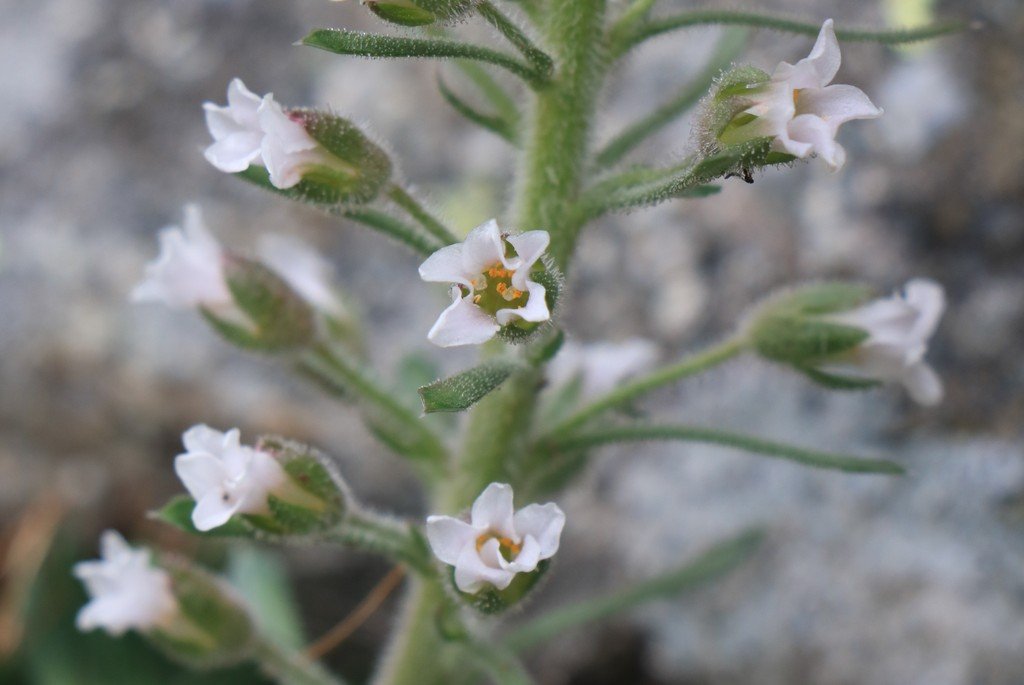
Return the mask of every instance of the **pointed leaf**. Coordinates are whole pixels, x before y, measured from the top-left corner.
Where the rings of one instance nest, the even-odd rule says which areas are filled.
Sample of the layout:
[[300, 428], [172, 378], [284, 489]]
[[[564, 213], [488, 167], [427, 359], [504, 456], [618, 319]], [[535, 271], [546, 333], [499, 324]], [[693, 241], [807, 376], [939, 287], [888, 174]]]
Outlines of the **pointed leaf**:
[[424, 411], [428, 413], [439, 412], [453, 412], [465, 410], [501, 385], [519, 366], [516, 362], [499, 360], [486, 363], [442, 380], [424, 386], [419, 389]]

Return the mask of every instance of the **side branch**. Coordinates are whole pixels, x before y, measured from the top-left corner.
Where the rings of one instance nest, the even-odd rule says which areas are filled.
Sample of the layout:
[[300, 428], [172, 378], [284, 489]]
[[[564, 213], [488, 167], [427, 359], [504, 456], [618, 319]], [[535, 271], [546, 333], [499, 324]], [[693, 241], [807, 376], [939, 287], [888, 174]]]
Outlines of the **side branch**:
[[343, 29], [316, 29], [300, 41], [300, 45], [313, 47], [337, 54], [353, 55], [371, 58], [400, 58], [405, 57], [446, 59], [459, 58], [486, 62], [505, 69], [524, 79], [533, 87], [541, 87], [548, 78], [532, 67], [507, 54], [476, 45], [441, 39], [399, 37], [350, 31]]

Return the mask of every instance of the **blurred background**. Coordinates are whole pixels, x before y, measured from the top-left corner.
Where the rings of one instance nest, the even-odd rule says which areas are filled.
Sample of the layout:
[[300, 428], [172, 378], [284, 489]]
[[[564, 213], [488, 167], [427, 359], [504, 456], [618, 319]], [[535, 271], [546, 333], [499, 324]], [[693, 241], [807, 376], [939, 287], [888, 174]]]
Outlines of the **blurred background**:
[[[1024, 682], [1024, 67], [1024, 8], [1018, 0], [863, 0], [771, 0], [755, 5], [817, 22], [832, 16], [840, 26], [902, 25], [942, 17], [981, 20], [985, 28], [905, 50], [847, 43], [839, 81], [861, 86], [887, 113], [878, 121], [849, 123], [840, 134], [850, 162], [836, 175], [817, 162], [763, 173], [752, 186], [729, 180], [720, 196], [604, 219], [584, 236], [563, 311], [566, 329], [579, 342], [648, 337], [666, 361], [728, 332], [749, 305], [778, 286], [820, 277], [860, 278], [889, 291], [915, 275], [942, 281], [951, 305], [929, 353], [948, 390], [942, 406], [923, 411], [892, 388], [866, 394], [831, 395], [784, 370], [746, 359], [651, 399], [652, 414], [750, 431], [800, 444], [895, 459], [911, 470], [900, 479], [821, 472], [716, 448], [674, 444], [606, 450], [562, 501], [570, 521], [552, 578], [526, 612], [583, 598], [677, 565], [720, 539], [754, 524], [768, 529], [767, 544], [737, 572], [693, 594], [563, 636], [528, 654], [531, 669], [545, 685], [628, 683], [1007, 684]], [[196, 422], [241, 429], [246, 440], [270, 431], [309, 442], [334, 455], [356, 491], [372, 506], [421, 516], [423, 501], [407, 468], [377, 445], [354, 416], [271, 360], [240, 353], [221, 341], [195, 315], [129, 303], [127, 294], [156, 250], [156, 230], [180, 220], [182, 203], [199, 201], [214, 232], [233, 248], [250, 249], [264, 232], [291, 232], [318, 246], [337, 266], [339, 283], [359, 302], [376, 365], [389, 378], [411, 351], [450, 371], [469, 363], [469, 353], [428, 348], [425, 334], [443, 303], [440, 289], [421, 287], [416, 257], [358, 227], [276, 199], [213, 170], [200, 155], [207, 140], [200, 104], [221, 101], [233, 76], [287, 104], [331, 105], [386, 141], [408, 182], [463, 231], [504, 210], [514, 158], [503, 142], [458, 118], [436, 91], [438, 72], [460, 84], [458, 73], [437, 63], [364, 61], [292, 46], [314, 25], [384, 30], [359, 4], [306, 0], [2, 0], [0, 59], [0, 429], [0, 681], [7, 683], [253, 683], [253, 672], [185, 675], [136, 640], [77, 634], [71, 620], [84, 598], [68, 565], [95, 556], [98, 531], [113, 526], [131, 538], [194, 553], [268, 606], [286, 640], [310, 642], [346, 615], [389, 569], [377, 559], [336, 551], [300, 548], [285, 559], [272, 550], [201, 546], [144, 517], [181, 488], [170, 469], [184, 429]], [[654, 40], [613, 74], [596, 130], [603, 140], [657, 104], [700, 71], [720, 31], [702, 27]], [[392, 621], [394, 597], [327, 660], [355, 683], [365, 680]], [[811, 39], [762, 31], [752, 34], [744, 61], [766, 68], [807, 55]], [[692, 142], [685, 118], [637, 151], [636, 160], [670, 161]], [[488, 32], [471, 24], [458, 30], [488, 40]]]

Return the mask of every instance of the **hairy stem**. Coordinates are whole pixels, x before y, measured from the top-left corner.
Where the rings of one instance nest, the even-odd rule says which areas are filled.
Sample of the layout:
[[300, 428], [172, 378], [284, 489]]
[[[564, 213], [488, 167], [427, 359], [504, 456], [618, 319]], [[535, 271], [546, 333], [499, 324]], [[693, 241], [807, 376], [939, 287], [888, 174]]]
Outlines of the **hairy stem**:
[[741, 338], [731, 338], [722, 343], [685, 359], [675, 364], [664, 367], [653, 373], [624, 385], [577, 411], [548, 432], [548, 436], [565, 436], [606, 411], [623, 406], [645, 394], [660, 387], [707, 370], [724, 362], [743, 352], [747, 342]]
[[284, 685], [344, 685], [344, 681], [332, 675], [318, 663], [309, 659], [302, 653], [289, 650], [266, 638], [260, 638], [254, 648], [253, 658], [264, 673]]

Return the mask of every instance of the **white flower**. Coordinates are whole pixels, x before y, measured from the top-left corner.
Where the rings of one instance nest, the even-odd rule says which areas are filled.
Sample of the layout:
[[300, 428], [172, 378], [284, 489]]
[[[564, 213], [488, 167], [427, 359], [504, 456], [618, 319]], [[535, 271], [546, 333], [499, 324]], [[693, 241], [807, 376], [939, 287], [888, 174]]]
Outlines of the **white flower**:
[[865, 330], [870, 336], [842, 361], [868, 378], [881, 381], [894, 381], [903, 384], [912, 398], [920, 404], [931, 405], [940, 401], [943, 394], [941, 381], [933, 370], [924, 360], [928, 342], [937, 327], [945, 306], [944, 292], [940, 285], [928, 279], [916, 279], [907, 283], [902, 294], [876, 300], [851, 311], [829, 315], [827, 320]]
[[207, 531], [224, 524], [235, 514], [269, 514], [268, 495], [289, 487], [290, 480], [280, 463], [271, 455], [240, 443], [239, 429], [233, 429], [225, 433], [203, 425], [195, 425], [182, 435], [186, 452], [177, 456], [174, 465], [175, 471], [196, 503], [192, 516], [193, 523], [198, 530]]
[[187, 308], [202, 306], [212, 309], [234, 308], [234, 301], [226, 283], [223, 266], [224, 257], [222, 248], [204, 224], [198, 206], [191, 204], [185, 207], [183, 227], [171, 226], [162, 229], [159, 235], [160, 252], [157, 258], [146, 266], [144, 280], [135, 287], [131, 298], [136, 301], [158, 301], [175, 308]]
[[281, 190], [292, 187], [301, 181], [303, 173], [309, 166], [324, 162], [326, 154], [301, 123], [291, 118], [270, 94], [260, 97], [249, 91], [241, 80], [236, 78], [230, 82], [227, 93], [228, 106], [219, 106], [211, 102], [204, 103], [207, 127], [214, 141], [204, 152], [206, 159], [216, 168], [227, 173], [242, 172], [252, 164], [266, 166], [272, 184]]
[[[452, 283], [453, 304], [444, 310], [428, 334], [428, 339], [442, 347], [482, 343], [492, 338], [500, 328], [520, 320], [532, 323], [544, 322], [550, 318], [545, 288], [530, 279], [530, 271], [546, 249], [550, 239], [547, 231], [535, 230], [512, 236], [501, 232], [495, 220], [491, 220], [472, 230], [463, 242], [441, 248], [420, 265], [419, 274], [424, 281]], [[513, 257], [508, 255], [507, 244], [515, 250]]]
[[311, 247], [295, 237], [277, 234], [266, 234], [260, 238], [257, 250], [260, 260], [285, 281], [311, 305], [329, 315], [340, 318], [345, 316], [346, 312], [331, 283], [333, 270], [332, 265]]
[[491, 483], [473, 503], [469, 522], [448, 516], [431, 516], [427, 518], [426, 533], [433, 552], [441, 561], [455, 567], [455, 582], [460, 591], [473, 594], [489, 584], [501, 590], [508, 587], [517, 573], [535, 572], [540, 561], [551, 557], [557, 552], [561, 533], [565, 523], [565, 515], [556, 504], [532, 504], [516, 512], [513, 508], [513, 490], [508, 484]]
[[77, 614], [76, 625], [82, 631], [102, 628], [112, 635], [120, 635], [130, 629], [145, 630], [168, 623], [177, 614], [178, 604], [171, 587], [171, 578], [167, 572], [152, 565], [150, 551], [130, 547], [121, 535], [109, 529], [101, 537], [101, 560], [81, 562], [73, 566], [74, 575], [85, 584], [90, 600]]
[[584, 345], [574, 342], [567, 342], [548, 366], [548, 373], [552, 386], [562, 386], [576, 378], [580, 379], [580, 394], [585, 397], [592, 397], [610, 392], [624, 380], [651, 367], [657, 358], [657, 346], [649, 340], [634, 338], [618, 343], [607, 342]]
[[811, 154], [819, 156], [835, 171], [845, 163], [845, 150], [834, 140], [840, 125], [850, 120], [875, 118], [883, 114], [860, 89], [849, 85], [829, 85], [839, 70], [841, 59], [840, 48], [834, 32], [833, 22], [830, 18], [824, 23], [809, 55], [794, 65], [782, 61], [774, 71], [770, 81], [760, 94], [754, 96], [756, 103], [745, 112], [758, 118], [741, 129], [747, 129], [747, 137], [773, 136], [772, 149], [804, 159]]

